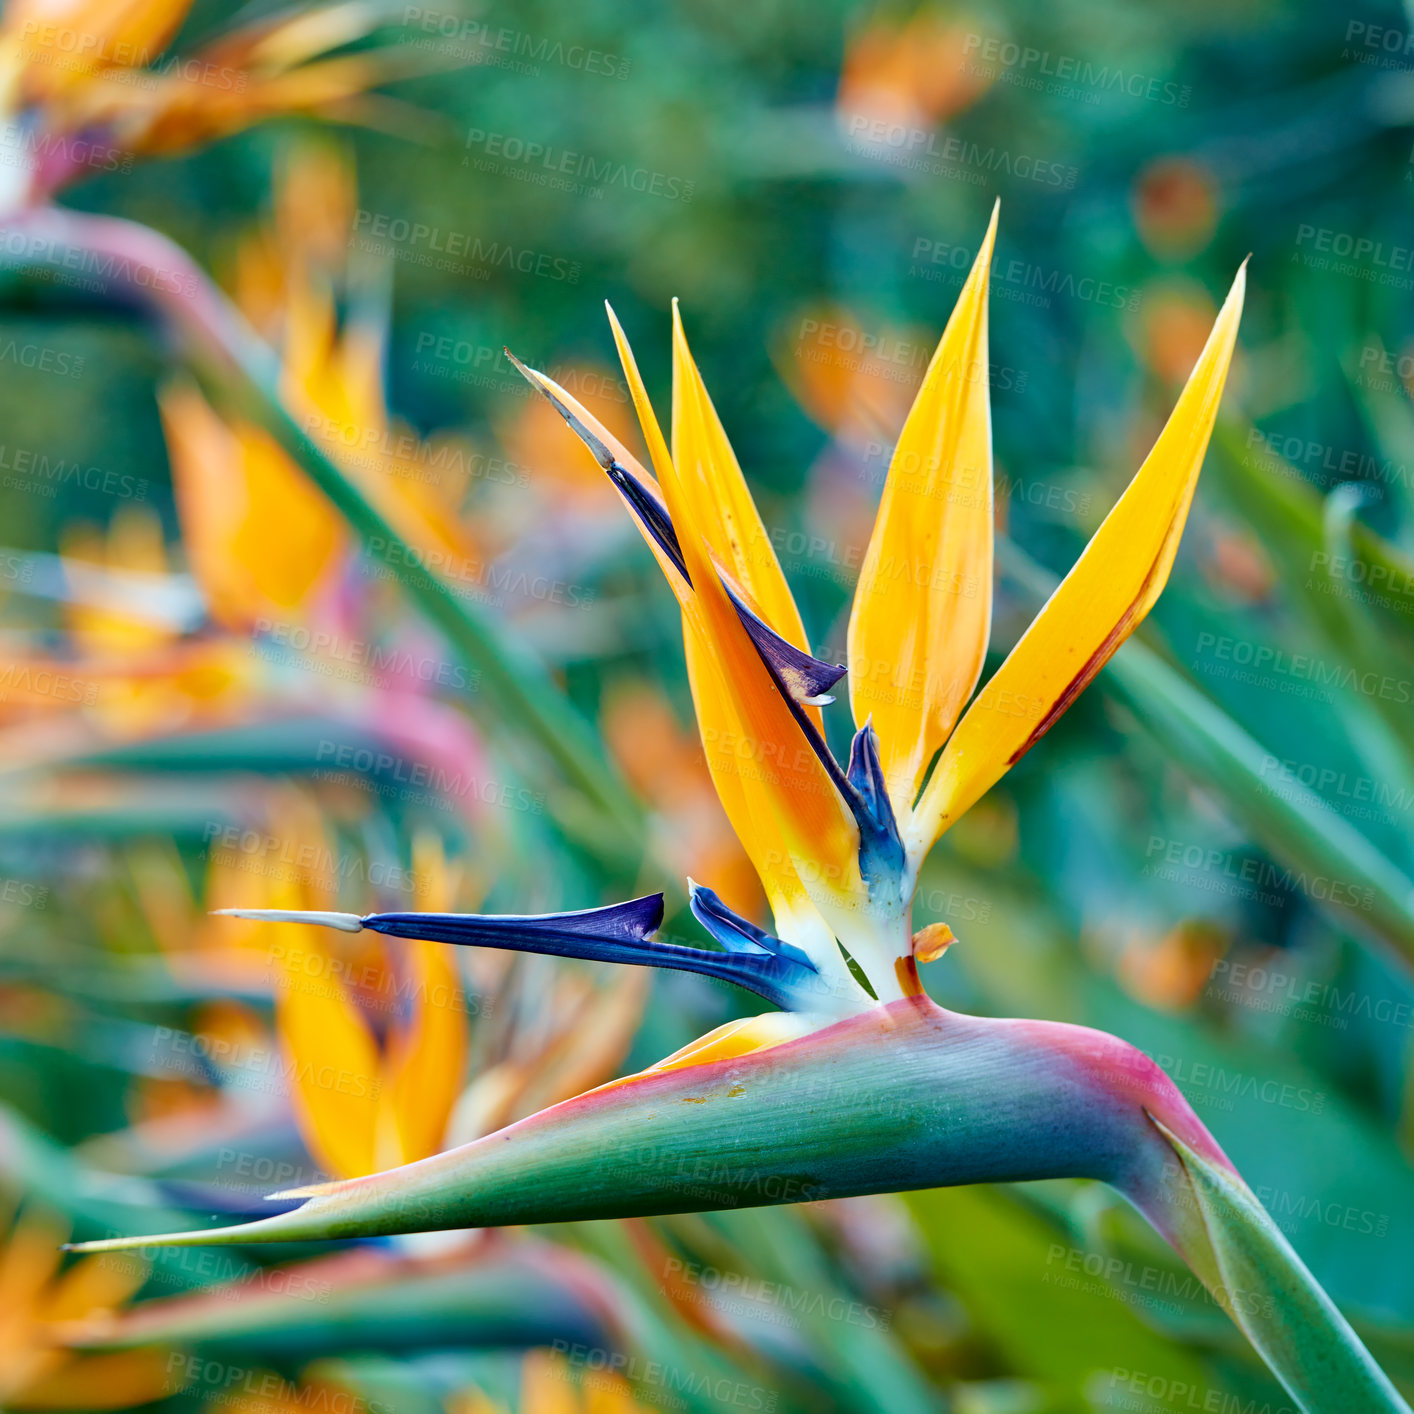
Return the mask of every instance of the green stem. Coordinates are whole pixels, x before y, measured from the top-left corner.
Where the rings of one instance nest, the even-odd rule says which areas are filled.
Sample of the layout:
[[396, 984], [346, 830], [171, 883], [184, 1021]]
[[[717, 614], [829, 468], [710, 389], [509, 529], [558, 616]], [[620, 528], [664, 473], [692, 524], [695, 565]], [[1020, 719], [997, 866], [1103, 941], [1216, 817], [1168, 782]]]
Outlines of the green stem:
[[1155, 1119], [1156, 1126], [1178, 1156], [1182, 1175], [1171, 1187], [1164, 1207], [1177, 1248], [1306, 1414], [1408, 1414], [1408, 1405], [1243, 1181], [1198, 1153]]

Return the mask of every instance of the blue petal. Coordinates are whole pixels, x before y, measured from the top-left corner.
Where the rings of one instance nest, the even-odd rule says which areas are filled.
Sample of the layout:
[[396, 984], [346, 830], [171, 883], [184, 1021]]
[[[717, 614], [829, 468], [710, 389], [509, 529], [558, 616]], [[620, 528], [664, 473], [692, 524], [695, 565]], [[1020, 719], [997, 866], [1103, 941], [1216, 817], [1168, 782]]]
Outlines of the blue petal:
[[854, 794], [856, 819], [861, 831], [861, 869], [870, 885], [900, 876], [904, 866], [905, 853], [886, 786], [879, 750], [878, 737], [870, 719], [857, 732], [852, 742], [847, 775]]
[[723, 586], [760, 656], [777, 684], [795, 702], [807, 705], [825, 705], [835, 700], [829, 692], [846, 672], [845, 665], [828, 663], [800, 649], [777, 633], [747, 605], [737, 591], [723, 578]]
[[814, 963], [804, 951], [772, 935], [731, 910], [713, 890], [689, 880], [691, 910], [703, 927], [728, 951], [742, 953], [769, 953], [812, 972], [817, 970]]
[[[815, 968], [805, 955], [783, 943], [763, 950], [724, 952], [657, 941], [648, 936], [662, 924], [664, 896], [656, 894], [607, 907], [567, 913], [536, 915], [499, 915], [412, 913], [369, 914], [359, 920], [362, 927], [386, 935], [461, 945], [482, 946], [615, 963], [687, 970], [733, 982], [789, 1010], [798, 1005], [797, 984], [815, 976]], [[737, 917], [718, 902], [723, 917], [733, 919]]]

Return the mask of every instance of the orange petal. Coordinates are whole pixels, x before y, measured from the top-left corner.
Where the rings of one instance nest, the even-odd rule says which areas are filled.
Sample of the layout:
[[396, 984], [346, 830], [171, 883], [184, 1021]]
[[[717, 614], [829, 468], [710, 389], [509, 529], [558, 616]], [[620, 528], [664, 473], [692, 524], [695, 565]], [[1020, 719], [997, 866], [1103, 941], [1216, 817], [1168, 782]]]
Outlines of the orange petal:
[[91, 1411], [129, 1408], [154, 1402], [173, 1392], [181, 1383], [182, 1369], [173, 1370], [170, 1351], [141, 1349], [104, 1354], [90, 1355], [72, 1359], [26, 1383], [14, 1396], [14, 1408]]
[[673, 462], [682, 470], [684, 424], [681, 415], [689, 397], [694, 400], [700, 416], [694, 424], [702, 440], [696, 460], [701, 476], [682, 475], [681, 482], [691, 518], [720, 565], [728, 570], [755, 610], [777, 633], [804, 651], [809, 651], [803, 623], [736, 457], [688, 347], [674, 301], [674, 375]]
[[[177, 504], [192, 568], [216, 617], [231, 627], [246, 628], [262, 615], [299, 609], [314, 593], [347, 541], [337, 513], [265, 432], [248, 425], [230, 428], [192, 387], [171, 383], [160, 394], [160, 407], [172, 465]], [[278, 543], [272, 543], [270, 528], [279, 524]]]
[[969, 709], [947, 744], [919, 802], [909, 843], [917, 858], [943, 830], [997, 781], [1058, 719], [1147, 614], [1167, 582], [1215, 420], [1234, 346], [1245, 292], [1245, 263], [1212, 329], [1209, 339], [1168, 421], [1145, 462], [1067, 576]]
[[715, 521], [715, 490], [729, 475], [720, 468], [721, 445], [700, 395], [675, 305], [674, 316], [674, 456], [661, 484], [693, 585], [687, 632], [692, 645], [691, 680], [705, 744], [714, 725], [724, 724], [736, 733], [729, 749], [752, 816], [773, 816], [791, 861], [816, 906], [826, 915], [859, 906], [866, 893], [858, 872], [858, 832], [849, 810], [760, 658], [718, 576], [708, 535], [723, 536]]
[[388, 1059], [389, 1093], [396, 1118], [401, 1154], [394, 1162], [410, 1162], [440, 1151], [443, 1145], [448, 1121], [462, 1086], [468, 1047], [467, 1009], [464, 984], [454, 963], [455, 949], [434, 942], [409, 941], [398, 946], [406, 949], [407, 972], [411, 982], [413, 1015], [408, 1026], [392, 1045]]
[[288, 1070], [288, 1086], [299, 1127], [313, 1158], [333, 1176], [357, 1177], [376, 1169], [376, 1136], [382, 1081], [379, 1052], [374, 1036], [341, 977], [331, 950], [318, 929], [281, 927], [286, 976], [276, 1003], [276, 1024]]
[[995, 207], [988, 230], [899, 437], [855, 596], [849, 627], [850, 695], [857, 724], [873, 718], [890, 798], [898, 819], [907, 818], [926, 769], [952, 729], [980, 676], [989, 637], [992, 593], [992, 474], [987, 325], [988, 280], [998, 218]]

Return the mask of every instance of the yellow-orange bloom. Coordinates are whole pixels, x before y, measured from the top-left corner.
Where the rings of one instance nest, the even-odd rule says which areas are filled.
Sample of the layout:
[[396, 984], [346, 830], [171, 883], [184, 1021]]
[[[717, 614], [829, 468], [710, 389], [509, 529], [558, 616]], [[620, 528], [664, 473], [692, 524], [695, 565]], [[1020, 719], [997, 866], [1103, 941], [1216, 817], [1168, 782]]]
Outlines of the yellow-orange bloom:
[[[638, 1400], [626, 1378], [617, 1370], [604, 1370], [577, 1377], [568, 1358], [558, 1350], [544, 1349], [527, 1352], [521, 1367], [520, 1399], [516, 1407], [528, 1414], [652, 1414], [652, 1407]], [[456, 1392], [444, 1404], [445, 1414], [508, 1414], [506, 1405], [477, 1388]]]
[[1166, 426], [1135, 477], [1057, 590], [969, 709], [947, 742], [910, 820], [909, 837], [915, 853], [924, 853], [940, 833], [999, 779], [1058, 719], [1149, 612], [1167, 582], [1214, 424], [1234, 348], [1245, 288], [1245, 267], [1239, 273]]
[[[682, 608], [690, 679], [704, 748], [722, 802], [766, 889], [781, 937], [805, 950], [825, 980], [840, 980], [839, 940], [862, 968], [880, 999], [914, 991], [907, 914], [921, 861], [942, 831], [983, 795], [1053, 724], [1148, 613], [1168, 578], [1222, 395], [1242, 306], [1245, 273], [1240, 271], [1168, 423], [1128, 488], [1052, 598], [974, 701], [990, 633], [993, 524], [987, 301], [996, 212], [897, 441], [852, 609], [849, 633], [850, 692], [858, 734], [846, 776], [819, 736], [818, 684], [839, 674], [809, 660], [804, 628], [736, 459], [694, 363], [674, 307], [672, 448], [665, 442], [622, 330], [610, 320], [657, 480], [573, 397], [545, 376], [526, 370], [583, 440], [630, 505]], [[936, 956], [940, 940], [924, 938], [921, 947]]]
[[0, 21], [0, 105], [8, 116], [24, 116], [24, 162], [16, 167], [11, 201], [35, 203], [84, 173], [127, 170], [136, 155], [174, 152], [227, 135], [274, 115], [315, 112], [357, 119], [372, 112], [367, 90], [397, 73], [389, 49], [337, 53], [372, 32], [393, 9], [374, 0], [344, 0], [309, 10], [284, 10], [230, 30], [186, 57], [164, 52], [186, 18], [192, 0], [10, 0]]

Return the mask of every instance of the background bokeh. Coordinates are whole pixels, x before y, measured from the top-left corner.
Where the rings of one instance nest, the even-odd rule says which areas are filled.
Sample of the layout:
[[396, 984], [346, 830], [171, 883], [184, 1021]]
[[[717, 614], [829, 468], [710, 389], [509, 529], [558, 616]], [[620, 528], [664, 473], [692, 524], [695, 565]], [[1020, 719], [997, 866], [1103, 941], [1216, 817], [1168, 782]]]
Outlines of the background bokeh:
[[[392, 7], [373, 37], [407, 67], [357, 123], [282, 117], [178, 156], [144, 157], [69, 185], [63, 205], [147, 223], [189, 250], [279, 351], [307, 428], [462, 596], [538, 663], [590, 722], [635, 802], [628, 832], [590, 821], [497, 700], [397, 587], [388, 546], [365, 554], [274, 447], [230, 431], [183, 372], [170, 338], [125, 302], [15, 268], [0, 290], [0, 1407], [428, 1411], [686, 1408], [1021, 1411], [1287, 1408], [1227, 1318], [1113, 1195], [1093, 1184], [1052, 1183], [324, 1251], [237, 1249], [219, 1260], [155, 1249], [140, 1263], [53, 1264], [65, 1235], [171, 1228], [257, 1208], [264, 1192], [430, 1153], [641, 1065], [751, 1005], [725, 984], [532, 958], [356, 953], [204, 916], [216, 905], [573, 909], [698, 877], [758, 917], [764, 905], [713, 797], [693, 732], [675, 605], [608, 485], [500, 350], [551, 372], [637, 447], [602, 303], [611, 301], [665, 410], [673, 298], [821, 657], [842, 658], [847, 610], [896, 432], [999, 198], [989, 337], [1001, 561], [992, 668], [1140, 464], [1244, 257], [1251, 282], [1236, 365], [1175, 572], [1125, 676], [1113, 669], [943, 842], [925, 872], [916, 922], [948, 921], [960, 942], [923, 975], [937, 1000], [965, 1011], [1083, 1021], [1131, 1040], [1165, 1067], [1398, 1384], [1414, 1390], [1414, 885], [1414, 320], [1414, 19], [1397, 5], [1113, 4], [875, 7], [825, 3], [528, 3], [461, 8]], [[228, 21], [223, 5], [198, 3], [174, 42], [179, 53]], [[703, 941], [673, 893], [666, 935]]]

